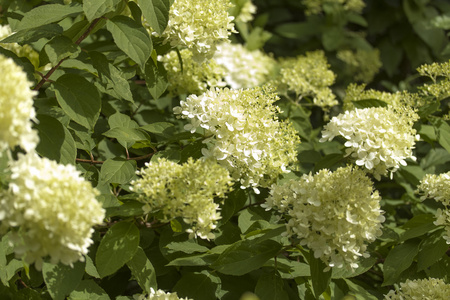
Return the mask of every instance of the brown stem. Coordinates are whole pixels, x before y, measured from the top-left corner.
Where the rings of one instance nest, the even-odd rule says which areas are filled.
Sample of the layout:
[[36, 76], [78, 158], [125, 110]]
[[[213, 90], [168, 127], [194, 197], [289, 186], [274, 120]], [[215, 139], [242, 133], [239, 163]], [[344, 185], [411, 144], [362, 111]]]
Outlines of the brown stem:
[[[58, 62], [58, 64], [51, 68], [47, 73], [41, 80], [33, 89], [34, 90], [39, 90], [43, 85], [43, 84], [49, 80], [49, 78], [63, 62], [68, 57], [65, 57]], [[85, 32], [79, 37], [75, 43], [77, 45], [78, 45], [86, 38], [101, 19], [102, 18], [98, 18], [93, 20], [91, 24]]]

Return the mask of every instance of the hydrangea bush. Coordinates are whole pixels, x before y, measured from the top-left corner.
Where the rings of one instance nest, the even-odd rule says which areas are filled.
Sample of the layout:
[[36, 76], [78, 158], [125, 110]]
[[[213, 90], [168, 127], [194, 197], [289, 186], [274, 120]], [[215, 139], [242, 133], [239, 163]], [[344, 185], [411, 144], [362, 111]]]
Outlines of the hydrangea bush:
[[450, 233], [450, 48], [447, 35], [450, 8], [441, 1], [403, 1], [401, 6], [388, 1], [334, 0], [312, 1], [231, 0], [40, 0], [28, 1], [6, 0], [0, 6], [0, 299], [132, 299], [253, 300], [341, 299], [449, 299]]

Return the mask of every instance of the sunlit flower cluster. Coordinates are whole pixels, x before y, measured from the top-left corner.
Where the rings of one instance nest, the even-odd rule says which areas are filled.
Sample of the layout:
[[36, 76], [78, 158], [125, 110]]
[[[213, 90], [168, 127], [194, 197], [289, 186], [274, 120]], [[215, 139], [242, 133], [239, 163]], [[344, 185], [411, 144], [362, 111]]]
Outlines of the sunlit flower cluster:
[[441, 225], [445, 226], [446, 234], [444, 237], [449, 245], [450, 243], [450, 172], [437, 175], [433, 174], [426, 174], [420, 183], [417, 189], [417, 193], [421, 194], [421, 199], [422, 201], [428, 198], [432, 198], [437, 201], [441, 202], [445, 207], [444, 209], [438, 208], [435, 216], [437, 220], [433, 223], [438, 226]]
[[204, 142], [206, 147], [202, 151], [204, 157], [208, 158], [212, 157], [228, 169], [235, 180], [240, 180], [241, 188], [253, 187], [256, 193], [259, 193], [258, 186], [267, 187], [274, 182], [281, 173], [288, 172], [287, 168], [296, 161], [299, 138], [290, 123], [278, 120], [276, 114], [280, 109], [272, 104], [277, 100], [277, 96], [270, 87], [256, 88], [244, 90], [212, 89], [199, 96], [191, 95], [177, 107], [174, 108], [174, 112], [179, 118], [188, 119], [190, 124], [185, 125], [185, 129], [194, 132], [199, 128], [208, 137]]
[[368, 83], [372, 81], [374, 77], [378, 72], [382, 65], [380, 58], [380, 53], [378, 49], [369, 50], [365, 50], [357, 49], [356, 51], [348, 50], [342, 50], [337, 52], [337, 58], [341, 60], [346, 63], [346, 71], [353, 75], [354, 80]]
[[390, 107], [370, 107], [372, 108], [356, 109], [343, 113], [331, 119], [331, 121], [324, 126], [320, 142], [331, 141], [337, 136], [345, 137], [346, 156], [350, 156], [355, 160], [357, 165], [365, 167], [368, 172], [373, 174], [376, 179], [380, 180], [381, 175], [386, 176], [388, 172], [394, 173], [401, 165], [406, 166], [406, 159], [409, 158], [415, 160], [412, 150], [418, 137], [416, 134], [416, 130], [412, 128], [415, 119], [411, 117], [411, 109], [404, 107], [405, 112], [397, 111]]
[[253, 20], [253, 16], [256, 12], [257, 8], [252, 2], [251, 0], [230, 0], [233, 5], [233, 6], [230, 10], [231, 14], [235, 17], [235, 21], [245, 23]]
[[259, 50], [250, 51], [240, 44], [235, 44], [223, 43], [218, 46], [218, 50], [215, 54], [214, 58], [218, 64], [225, 68], [226, 72], [225, 79], [226, 83], [233, 89], [246, 88], [250, 88], [262, 85], [267, 82], [274, 72], [276, 64], [275, 60], [271, 57]]
[[168, 292], [167, 293], [162, 290], [159, 290], [155, 291], [152, 287], [150, 293], [148, 296], [142, 295], [134, 296], [134, 300], [192, 300], [194, 299], [184, 298], [179, 298], [176, 292], [172, 293]]
[[35, 120], [35, 111], [33, 107], [33, 97], [37, 94], [31, 88], [32, 83], [28, 81], [27, 77], [20, 67], [16, 65], [12, 59], [0, 55], [0, 147], [0, 154], [7, 149], [12, 149], [16, 146], [21, 146], [24, 150], [29, 151], [35, 149], [39, 139], [36, 131], [32, 129], [32, 125], [31, 120]]
[[[179, 57], [176, 51], [172, 51], [160, 58], [167, 72], [167, 76], [169, 84], [168, 89], [173, 95], [188, 94], [200, 94], [206, 91], [210, 87], [223, 87], [227, 84], [222, 80], [225, 75], [225, 69], [217, 64], [217, 63], [214, 59], [206, 60], [202, 62], [198, 62], [194, 61], [192, 52], [187, 49], [182, 49]], [[180, 58], [181, 57], [182, 62], [180, 62]]]
[[175, 47], [179, 46], [188, 48], [194, 55], [194, 60], [201, 61], [206, 58], [211, 58], [215, 51], [217, 44], [228, 40], [229, 35], [234, 31], [233, 17], [229, 16], [228, 11], [231, 5], [230, 0], [200, 0], [196, 1], [184, 0], [175, 0], [170, 8], [168, 25], [162, 35], [171, 46]]
[[306, 8], [305, 14], [309, 15], [320, 14], [323, 10], [323, 5], [337, 5], [341, 6], [344, 10], [351, 11], [358, 13], [361, 13], [365, 6], [364, 0], [302, 0], [302, 3]]
[[426, 299], [433, 300], [439, 300], [450, 299], [450, 285], [445, 283], [442, 279], [429, 278], [425, 279], [410, 280], [408, 279], [404, 282], [400, 283], [400, 287], [390, 291], [385, 295], [384, 300], [422, 300]]
[[[19, 44], [15, 43], [0, 43], [0, 47], [1, 47], [14, 53], [18, 56], [20, 57], [24, 57], [28, 58], [35, 68], [39, 68], [39, 55], [30, 45], [26, 45], [20, 46]], [[0, 41], [13, 34], [9, 25], [0, 25]]]
[[19, 154], [18, 160], [11, 162], [10, 168], [11, 174], [8, 190], [0, 191], [0, 220], [2, 229], [13, 228], [12, 239], [16, 255], [22, 256], [28, 264], [34, 263], [39, 270], [45, 257], [49, 256], [53, 264], [60, 262], [67, 265], [71, 265], [78, 260], [84, 260], [83, 255], [87, 254], [88, 248], [92, 243], [91, 235], [94, 231], [92, 227], [103, 222], [105, 212], [96, 198], [99, 193], [90, 183], [83, 178], [73, 165], [63, 165], [45, 158], [41, 158], [34, 153], [30, 153], [26, 155]]
[[324, 169], [314, 174], [306, 174], [297, 180], [292, 179], [283, 185], [273, 185], [265, 204], [266, 209], [275, 208], [288, 216], [287, 230], [286, 234], [290, 237], [297, 237], [300, 241], [300, 245], [305, 245], [313, 251], [315, 257], [320, 259], [330, 267], [354, 269], [358, 267], [358, 257], [369, 257], [366, 253], [367, 243], [375, 240], [381, 233], [381, 224], [384, 220], [380, 206], [380, 196], [373, 188], [373, 184], [361, 169], [349, 167], [339, 168], [334, 172]]
[[312, 98], [314, 104], [318, 106], [325, 107], [333, 106], [338, 104], [335, 96], [330, 88], [330, 86], [334, 83], [336, 76], [329, 68], [324, 52], [319, 50], [320, 51], [308, 52], [306, 55], [295, 58], [287, 58], [280, 61], [281, 66], [280, 75], [281, 89], [285, 88], [289, 91], [295, 92], [300, 97], [308, 97]]
[[420, 88], [421, 92], [424, 96], [433, 96], [439, 100], [446, 98], [450, 95], [450, 61], [443, 63], [434, 63], [429, 65], [427, 64], [420, 66], [417, 70], [420, 75], [429, 77], [432, 81], [432, 83], [427, 83], [423, 84]]
[[215, 237], [211, 231], [216, 228], [217, 221], [221, 218], [218, 204], [214, 202], [214, 197], [222, 197], [231, 189], [232, 181], [227, 170], [211, 160], [200, 160], [194, 161], [191, 157], [185, 164], [181, 165], [165, 159], [161, 159], [157, 162], [146, 163], [146, 167], [136, 173], [142, 177], [132, 182], [132, 190], [140, 194], [139, 201], [144, 203], [144, 212], [149, 213], [160, 211], [163, 213], [162, 220], [166, 222], [178, 217], [182, 217], [184, 222], [192, 227], [187, 230], [192, 238], [197, 236], [204, 239], [210, 239]]

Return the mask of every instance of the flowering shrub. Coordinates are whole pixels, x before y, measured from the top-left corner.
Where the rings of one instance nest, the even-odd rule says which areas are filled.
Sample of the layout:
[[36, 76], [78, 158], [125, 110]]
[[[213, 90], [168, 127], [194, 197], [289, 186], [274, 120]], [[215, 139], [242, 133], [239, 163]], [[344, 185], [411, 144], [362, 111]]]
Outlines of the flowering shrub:
[[390, 291], [386, 294], [384, 299], [396, 300], [397, 299], [447, 299], [450, 295], [450, 285], [445, 283], [442, 279], [428, 278], [430, 279], [407, 280], [404, 282], [400, 283], [400, 288]]

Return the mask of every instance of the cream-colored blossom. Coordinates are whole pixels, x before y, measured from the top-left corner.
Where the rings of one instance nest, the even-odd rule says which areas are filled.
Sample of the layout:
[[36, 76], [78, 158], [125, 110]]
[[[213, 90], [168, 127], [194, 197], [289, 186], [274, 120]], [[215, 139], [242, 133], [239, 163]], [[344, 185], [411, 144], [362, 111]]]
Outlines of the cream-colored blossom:
[[159, 58], [162, 61], [167, 72], [167, 76], [169, 84], [168, 89], [173, 95], [188, 94], [200, 94], [206, 91], [210, 87], [223, 87], [227, 84], [222, 80], [225, 75], [225, 69], [219, 65], [214, 59], [208, 60], [201, 62], [197, 62], [193, 60], [193, 54], [187, 49], [180, 50], [181, 63], [179, 57], [176, 51], [172, 51]]
[[378, 49], [369, 50], [371, 51], [365, 50], [357, 49], [356, 51], [348, 50], [341, 50], [337, 52], [337, 58], [341, 60], [346, 63], [346, 71], [353, 75], [354, 80], [368, 83], [372, 81], [374, 77], [378, 72], [382, 65], [380, 58], [380, 53]]
[[250, 51], [240, 44], [235, 44], [223, 43], [218, 46], [218, 51], [215, 53], [214, 58], [220, 66], [221, 65], [226, 71], [225, 80], [232, 89], [246, 88], [250, 88], [262, 85], [268, 82], [268, 81], [274, 72], [276, 64], [275, 60], [271, 57], [259, 50]]
[[361, 169], [349, 167], [339, 168], [334, 172], [325, 169], [318, 172], [314, 175], [305, 173], [298, 181], [293, 179], [282, 185], [275, 185], [271, 187], [270, 195], [263, 206], [267, 209], [275, 208], [284, 214], [289, 216], [286, 235], [290, 237], [298, 237], [301, 245], [305, 245], [314, 252], [314, 256], [320, 259], [330, 267], [354, 269], [358, 267], [358, 257], [369, 257], [366, 252], [367, 244], [374, 241], [381, 233], [381, 224], [384, 220], [380, 206], [380, 197], [377, 191], [374, 191], [373, 184]]
[[67, 265], [71, 265], [78, 260], [82, 260], [92, 242], [93, 225], [102, 223], [105, 212], [96, 198], [99, 193], [90, 183], [83, 178], [73, 165], [65, 165], [59, 164], [46, 158], [40, 158], [36, 153], [30, 153], [26, 155], [19, 154], [18, 160], [11, 162], [10, 170], [11, 172], [8, 190], [0, 191], [0, 220], [2, 229], [11, 228], [13, 232], [12, 239], [16, 255], [22, 256], [27, 263], [35, 263], [36, 267], [40, 270], [44, 258], [49, 256], [51, 263], [61, 262]]
[[186, 298], [179, 298], [176, 292], [172, 293], [168, 292], [167, 293], [162, 290], [159, 290], [155, 291], [152, 287], [150, 293], [148, 296], [141, 295], [137, 296], [133, 296], [135, 300], [192, 300], [194, 299]]
[[[0, 43], [0, 47], [1, 47], [14, 53], [18, 56], [21, 57], [27, 57], [36, 69], [39, 68], [39, 54], [29, 45], [25, 45], [21, 46], [17, 43]], [[0, 41], [13, 34], [13, 33], [9, 25], [0, 25]]]
[[418, 137], [413, 126], [414, 121], [418, 118], [411, 109], [405, 106], [402, 110], [395, 110], [391, 107], [374, 107], [347, 111], [331, 119], [331, 121], [324, 126], [320, 142], [331, 141], [337, 136], [345, 137], [346, 156], [350, 156], [355, 160], [357, 165], [365, 167], [368, 172], [373, 174], [376, 179], [380, 180], [381, 175], [386, 176], [388, 172], [394, 173], [401, 165], [406, 166], [406, 159], [409, 158], [415, 160], [412, 150]]
[[232, 32], [235, 32], [234, 28], [233, 17], [228, 15], [228, 10], [231, 5], [230, 0], [199, 0], [195, 1], [187, 0], [175, 0], [170, 8], [168, 24], [162, 35], [167, 43], [174, 47], [185, 47], [194, 53], [193, 58], [197, 61], [202, 61], [206, 58], [211, 58], [215, 51], [217, 44], [227, 41]]
[[305, 15], [310, 15], [319, 14], [323, 12], [323, 5], [335, 5], [345, 10], [354, 12], [361, 13], [365, 6], [365, 2], [362, 0], [302, 0], [302, 4], [306, 7]]
[[194, 132], [199, 128], [208, 138], [204, 140], [205, 148], [201, 150], [205, 158], [212, 157], [228, 169], [235, 180], [240, 180], [242, 188], [253, 187], [258, 194], [257, 186], [267, 187], [271, 185], [281, 173], [288, 172], [287, 168], [296, 161], [299, 138], [290, 123], [283, 121], [278, 121], [276, 114], [280, 109], [272, 104], [278, 99], [273, 90], [268, 87], [243, 90], [219, 89], [211, 89], [199, 96], [191, 95], [185, 101], [181, 101], [180, 106], [174, 108], [174, 112], [179, 118], [188, 119], [190, 123], [185, 125], [185, 129]]
[[16, 65], [12, 59], [0, 55], [0, 154], [7, 149], [12, 149], [17, 145], [28, 151], [34, 150], [39, 140], [36, 130], [32, 130], [32, 124], [31, 120], [35, 121], [35, 111], [33, 107], [33, 97], [37, 93], [31, 90], [32, 83], [28, 81], [27, 77], [20, 67]]
[[230, 10], [230, 14], [235, 17], [235, 21], [240, 22], [246, 23], [252, 21], [254, 17], [253, 16], [256, 12], [257, 11], [257, 7], [253, 4], [251, 0], [230, 0], [233, 5]]
[[162, 211], [163, 216], [162, 220], [166, 222], [178, 217], [182, 217], [185, 223], [192, 226], [188, 231], [192, 237], [197, 236], [204, 239], [210, 239], [215, 237], [211, 231], [216, 228], [217, 221], [221, 218], [218, 204], [214, 202], [214, 197], [223, 197], [230, 189], [232, 182], [227, 170], [211, 160], [200, 160], [194, 161], [191, 157], [185, 164], [181, 165], [165, 159], [161, 159], [157, 162], [146, 163], [146, 167], [136, 173], [142, 177], [132, 182], [132, 190], [140, 194], [138, 199], [145, 204], [144, 209], [147, 213], [159, 211], [158, 210]]
[[426, 64], [421, 66], [417, 69], [420, 75], [429, 77], [432, 81], [432, 83], [426, 83], [419, 87], [420, 91], [424, 98], [432, 96], [439, 100], [445, 99], [450, 96], [450, 60], [449, 62], [439, 63]]
[[296, 93], [298, 97], [308, 97], [312, 98], [314, 104], [321, 107], [330, 107], [338, 104], [335, 96], [330, 88], [330, 86], [334, 83], [336, 76], [330, 69], [323, 51], [318, 50], [313, 52], [308, 52], [303, 56], [299, 56], [295, 58], [285, 58], [280, 61], [281, 70], [280, 71], [280, 90], [286, 89]]
[[450, 299], [450, 285], [445, 283], [442, 279], [429, 278], [425, 279], [410, 280], [408, 279], [404, 282], [400, 283], [400, 287], [396, 287], [395, 289], [390, 291], [385, 295], [384, 299], [387, 300], [445, 300]]

